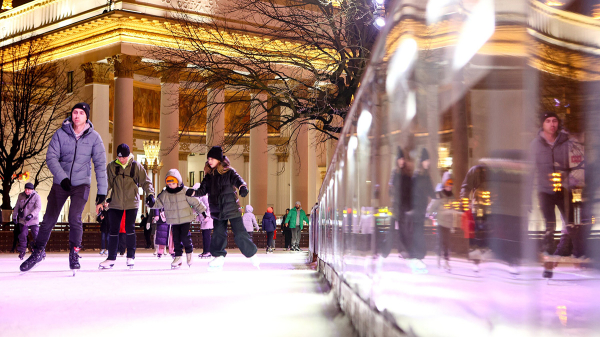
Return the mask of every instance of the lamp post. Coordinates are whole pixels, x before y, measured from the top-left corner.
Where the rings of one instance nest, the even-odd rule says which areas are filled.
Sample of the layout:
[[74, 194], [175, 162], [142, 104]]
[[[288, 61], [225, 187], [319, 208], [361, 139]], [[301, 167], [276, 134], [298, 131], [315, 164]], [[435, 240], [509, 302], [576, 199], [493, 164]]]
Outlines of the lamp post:
[[[151, 181], [157, 195], [158, 195], [157, 181], [158, 181], [157, 177], [159, 172], [163, 165], [159, 160], [158, 156], [160, 149], [161, 141], [148, 140], [143, 142], [145, 157], [146, 157], [144, 161], [143, 166], [147, 173], [147, 174], [151, 173]], [[146, 212], [146, 205], [147, 204], [143, 203], [143, 214], [147, 213]], [[146, 197], [146, 192], [144, 191], [144, 201]]]

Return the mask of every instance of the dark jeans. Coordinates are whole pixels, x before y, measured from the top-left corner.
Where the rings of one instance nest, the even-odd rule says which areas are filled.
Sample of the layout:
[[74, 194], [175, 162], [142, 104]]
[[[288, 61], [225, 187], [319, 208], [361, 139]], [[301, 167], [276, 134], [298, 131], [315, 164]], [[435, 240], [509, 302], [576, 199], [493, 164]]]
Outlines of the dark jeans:
[[183, 250], [183, 246], [187, 255], [193, 252], [193, 248], [190, 230], [190, 222], [171, 226], [172, 230], [175, 256], [182, 256]]
[[[124, 210], [108, 209], [109, 229], [108, 256], [108, 260], [116, 260], [117, 254], [117, 250], [119, 245], [120, 237], [119, 232]], [[125, 211], [125, 223], [127, 254], [127, 258], [135, 258], [136, 241], [135, 228], [135, 221], [138, 209], [130, 209]]]
[[425, 213], [415, 212], [412, 220], [413, 226], [412, 231], [411, 254], [411, 258], [418, 259], [423, 259], [426, 254], [426, 249], [424, 233], [424, 227]]
[[450, 243], [451, 229], [449, 228], [443, 227], [438, 225], [437, 227], [438, 237], [438, 256], [441, 257], [443, 256], [445, 260], [449, 260]]
[[211, 238], [211, 229], [204, 229], [202, 230], [203, 242], [203, 254], [208, 253], [210, 252]]
[[247, 232], [251, 241], [253, 242], [253, 232]]
[[[563, 221], [563, 225], [566, 226], [568, 222], [572, 221], [571, 211], [568, 217], [566, 216], [565, 193], [561, 191], [553, 194], [544, 193], [539, 191], [538, 195], [540, 207], [545, 220], [546, 231], [544, 235], [543, 244], [543, 249], [547, 254], [555, 254], [554, 243], [554, 232], [556, 229], [556, 225], [555, 206], [558, 207], [560, 213]], [[569, 194], [568, 207], [572, 207], [570, 201], [573, 197]]]
[[147, 229], [146, 230], [146, 226], [143, 228], [144, 232], [144, 236], [146, 244], [146, 248], [152, 248], [152, 241], [151, 232], [152, 232], [151, 228]]
[[287, 249], [291, 248], [292, 234], [291, 230], [287, 229], [289, 230], [283, 230], [284, 238], [284, 245]]
[[274, 248], [274, 241], [273, 243], [274, 232], [267, 232], [267, 248], [272, 247], [270, 248]]
[[107, 249], [108, 246], [109, 234], [108, 232], [101, 232], [101, 248], [102, 250]]
[[215, 257], [222, 256], [226, 256], [227, 236], [227, 223], [230, 222], [232, 230], [234, 234], [234, 239], [236, 244], [244, 256], [251, 257], [256, 254], [257, 248], [252, 241], [245, 228], [241, 217], [238, 217], [227, 220], [213, 220], [213, 224], [214, 226], [210, 249], [211, 255]]
[[490, 247], [497, 259], [505, 261], [512, 265], [516, 265], [520, 263], [522, 252], [521, 248], [524, 236], [526, 238], [526, 232], [525, 225], [521, 225], [522, 219], [518, 216], [499, 214], [492, 214], [487, 217], [491, 229], [488, 233], [490, 238], [488, 238]]
[[403, 256], [407, 256], [407, 253], [411, 251], [412, 231], [412, 222], [408, 221], [405, 216], [400, 216], [397, 220], [398, 226], [398, 230], [399, 242], [398, 247], [399, 251]]
[[17, 251], [25, 253], [27, 249], [27, 241], [28, 229], [31, 229], [32, 237], [32, 241], [36, 242], [35, 241], [37, 237], [39, 231], [39, 227], [38, 225], [34, 225], [30, 226], [20, 225], [19, 244]]
[[64, 191], [59, 184], [53, 184], [48, 197], [46, 212], [40, 225], [39, 233], [35, 242], [35, 249], [44, 249], [49, 239], [52, 230], [56, 224], [61, 211], [66, 201], [69, 196], [71, 201], [68, 218], [69, 226], [69, 247], [81, 247], [82, 236], [83, 232], [82, 221], [82, 213], [89, 196], [90, 185], [86, 185], [72, 186], [70, 191]]

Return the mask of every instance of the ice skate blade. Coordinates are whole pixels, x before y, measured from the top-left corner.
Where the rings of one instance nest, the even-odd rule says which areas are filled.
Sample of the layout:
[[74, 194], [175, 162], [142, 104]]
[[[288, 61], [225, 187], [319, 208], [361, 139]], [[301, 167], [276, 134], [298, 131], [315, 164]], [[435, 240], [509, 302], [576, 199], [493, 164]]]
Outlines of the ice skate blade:
[[72, 269], [72, 276], [75, 277], [77, 272], [77, 269]]
[[180, 265], [176, 265], [178, 266], [171, 266], [171, 269], [178, 269], [182, 266]]

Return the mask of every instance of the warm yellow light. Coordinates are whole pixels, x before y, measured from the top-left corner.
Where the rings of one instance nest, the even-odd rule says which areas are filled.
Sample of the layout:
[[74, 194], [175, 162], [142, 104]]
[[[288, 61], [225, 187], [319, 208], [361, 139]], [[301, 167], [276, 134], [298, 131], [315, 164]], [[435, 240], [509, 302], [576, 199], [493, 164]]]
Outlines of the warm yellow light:
[[5, 10], [9, 10], [13, 8], [12, 5], [12, 0], [3, 0], [1, 9]]
[[150, 141], [145, 141], [143, 142], [145, 157], [146, 155], [146, 163], [149, 167], [160, 166], [158, 157], [160, 149], [161, 142], [159, 141], [149, 140]]
[[550, 180], [553, 184], [553, 191], [556, 192], [561, 191], [562, 187], [562, 182], [561, 173], [557, 172], [555, 172], [551, 174], [551, 178]]
[[549, 0], [548, 2], [547, 0], [545, 4], [548, 6], [557, 7], [563, 6], [565, 4], [559, 1], [553, 0]]

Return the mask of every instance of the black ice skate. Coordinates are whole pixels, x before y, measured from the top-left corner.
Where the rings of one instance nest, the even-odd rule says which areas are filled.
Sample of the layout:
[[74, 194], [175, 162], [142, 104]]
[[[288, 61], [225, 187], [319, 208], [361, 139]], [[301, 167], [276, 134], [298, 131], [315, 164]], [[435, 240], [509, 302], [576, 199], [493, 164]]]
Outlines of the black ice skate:
[[80, 248], [78, 247], [72, 247], [70, 248], [69, 259], [69, 266], [73, 273], [73, 277], [74, 275], [75, 277], [76, 271], [80, 269], [79, 258], [78, 251], [79, 253]]
[[45, 258], [46, 255], [44, 250], [33, 249], [32, 253], [20, 266], [20, 270], [23, 272], [29, 271]]

